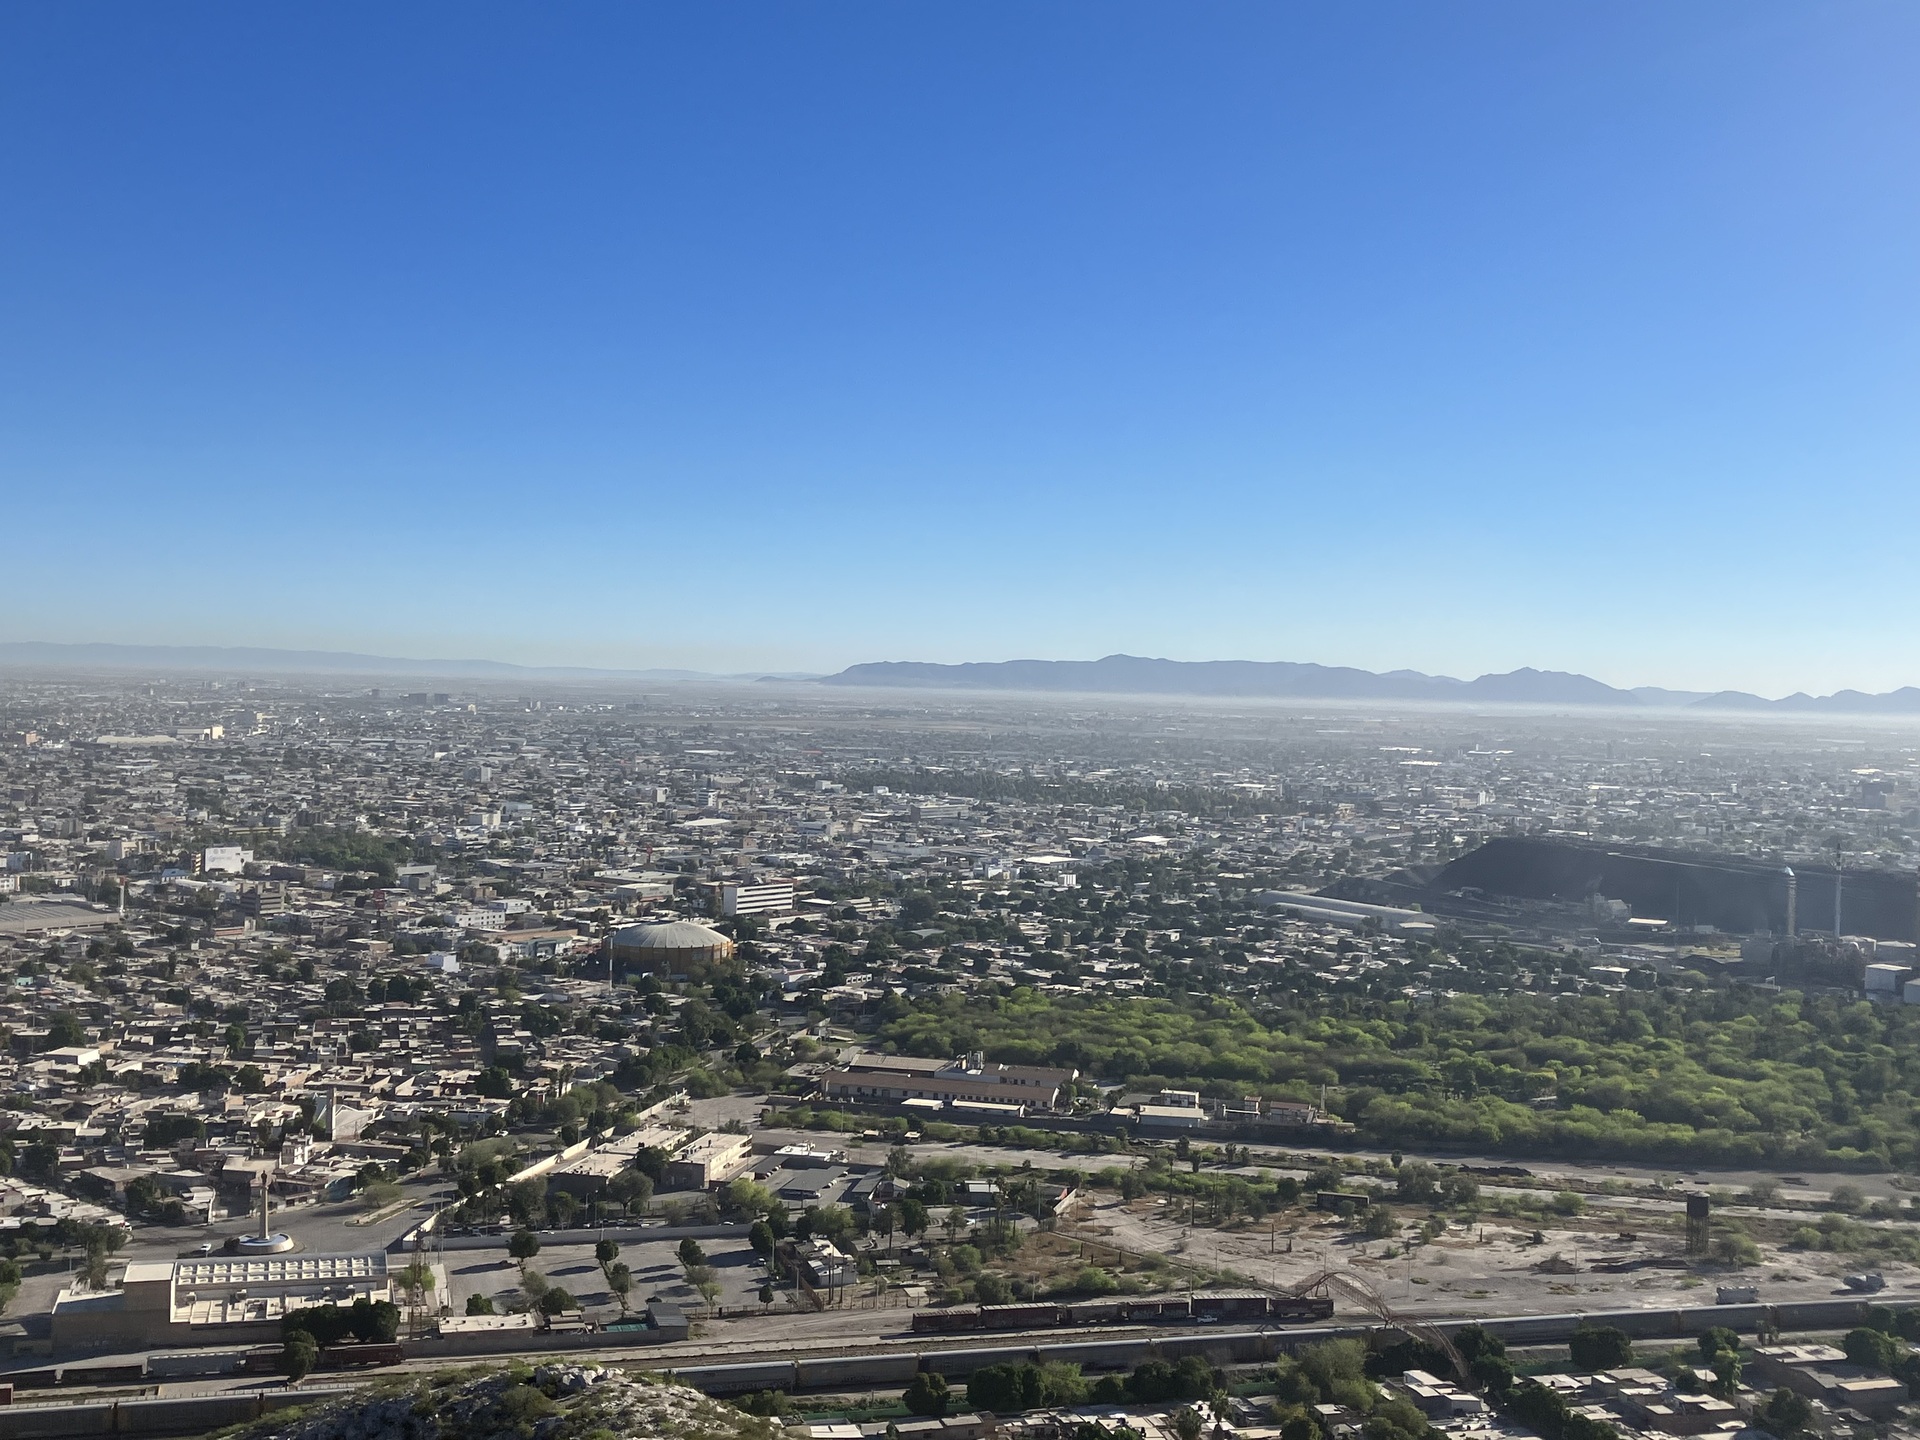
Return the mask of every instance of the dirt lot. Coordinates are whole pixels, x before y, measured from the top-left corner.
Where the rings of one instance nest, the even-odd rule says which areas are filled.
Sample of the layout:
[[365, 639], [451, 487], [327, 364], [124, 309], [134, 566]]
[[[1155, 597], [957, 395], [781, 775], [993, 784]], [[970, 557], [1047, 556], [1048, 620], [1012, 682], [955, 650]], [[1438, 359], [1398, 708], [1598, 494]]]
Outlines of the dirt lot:
[[[1864, 1267], [1860, 1258], [1761, 1243], [1761, 1264], [1738, 1267], [1698, 1263], [1683, 1268], [1644, 1267], [1613, 1274], [1594, 1265], [1678, 1255], [1679, 1235], [1648, 1227], [1646, 1215], [1597, 1208], [1576, 1219], [1545, 1221], [1489, 1218], [1469, 1226], [1455, 1225], [1423, 1245], [1410, 1224], [1392, 1241], [1369, 1240], [1334, 1217], [1301, 1212], [1230, 1228], [1188, 1227], [1153, 1199], [1130, 1204], [1100, 1196], [1070, 1226], [1074, 1236], [1109, 1240], [1131, 1252], [1160, 1252], [1197, 1271], [1200, 1284], [1215, 1270], [1263, 1285], [1291, 1286], [1324, 1269], [1353, 1269], [1368, 1279], [1397, 1308], [1436, 1314], [1491, 1314], [1644, 1307], [1711, 1303], [1717, 1284], [1757, 1285], [1766, 1302], [1826, 1298], [1841, 1290], [1840, 1276]], [[1905, 1264], [1875, 1262], [1888, 1281], [1888, 1297], [1913, 1299], [1920, 1290], [1920, 1269]], [[1424, 1211], [1403, 1213], [1403, 1222], [1424, 1218]], [[1538, 1227], [1545, 1242], [1531, 1238]]]

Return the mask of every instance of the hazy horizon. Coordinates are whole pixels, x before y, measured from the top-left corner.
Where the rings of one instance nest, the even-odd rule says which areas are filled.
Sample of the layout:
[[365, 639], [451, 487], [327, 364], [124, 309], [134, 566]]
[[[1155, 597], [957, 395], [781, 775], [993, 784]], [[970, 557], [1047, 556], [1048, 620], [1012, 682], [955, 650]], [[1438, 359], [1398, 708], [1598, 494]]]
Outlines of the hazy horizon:
[[[0, 672], [58, 671], [198, 675], [244, 674], [291, 679], [303, 676], [376, 679], [534, 683], [549, 679], [564, 683], [689, 681], [731, 683], [758, 679], [803, 682], [825, 681], [871, 665], [861, 661], [840, 671], [710, 671], [673, 667], [565, 666], [527, 665], [486, 656], [398, 656], [348, 651], [262, 647], [133, 645], [94, 641], [70, 645], [0, 640]], [[1579, 700], [1519, 700], [1464, 694], [1457, 697], [1343, 694], [1335, 692], [1269, 693], [1204, 690], [996, 686], [974, 679], [948, 686], [919, 682], [850, 683], [845, 688], [958, 696], [970, 694], [1120, 700], [1383, 705], [1583, 708]], [[1668, 695], [1758, 694], [1739, 691], [1710, 692], [1696, 687], [1638, 686], [1531, 665], [1513, 671], [1451, 676], [1418, 671], [1362, 672], [1382, 678], [1404, 675], [1464, 683], [1528, 673], [1594, 679], [1622, 693], [1659, 692]], [[1850, 711], [1792, 711], [1809, 719], [1846, 717]], [[1071, 664], [1090, 659], [1159, 660], [1116, 653], [1106, 657], [1061, 657]], [[1807, 697], [1813, 693], [1804, 689], [1759, 697], [1772, 701]], [[1899, 719], [1901, 711], [1860, 712], [1861, 718]], [[1219, 656], [1219, 660], [1177, 663], [1267, 664]], [[988, 669], [999, 663], [1033, 664], [1036, 657], [1019, 657], [1008, 662], [985, 662]], [[1649, 701], [1658, 709], [1668, 702]]]

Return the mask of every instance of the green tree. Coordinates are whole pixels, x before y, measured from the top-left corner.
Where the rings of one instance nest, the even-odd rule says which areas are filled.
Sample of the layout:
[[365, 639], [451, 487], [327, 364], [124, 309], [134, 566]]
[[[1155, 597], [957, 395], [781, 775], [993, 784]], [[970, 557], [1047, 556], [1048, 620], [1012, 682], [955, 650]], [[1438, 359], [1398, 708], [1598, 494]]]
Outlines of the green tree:
[[1314, 1343], [1303, 1348], [1298, 1357], [1299, 1369], [1311, 1384], [1321, 1402], [1342, 1404], [1359, 1411], [1367, 1410], [1371, 1397], [1371, 1388], [1364, 1375], [1365, 1350], [1361, 1342], [1354, 1340], [1331, 1340]]
[[348, 1325], [355, 1338], [366, 1343], [391, 1343], [397, 1338], [401, 1316], [399, 1308], [387, 1300], [372, 1301], [363, 1296], [355, 1300], [348, 1313]]
[[1454, 1208], [1467, 1208], [1477, 1204], [1479, 1197], [1479, 1183], [1470, 1176], [1455, 1172], [1443, 1176], [1436, 1187], [1440, 1204]]
[[524, 1270], [522, 1276], [520, 1289], [529, 1305], [537, 1308], [541, 1299], [551, 1287], [551, 1283], [544, 1273], [536, 1270]]
[[703, 1249], [694, 1237], [688, 1236], [681, 1240], [677, 1249], [678, 1258], [683, 1266], [692, 1267], [703, 1265], [707, 1258]]
[[915, 1374], [901, 1398], [910, 1414], [932, 1418], [941, 1418], [947, 1414], [951, 1403], [951, 1394], [945, 1378], [939, 1373], [923, 1373]]
[[319, 1348], [314, 1336], [302, 1330], [292, 1330], [285, 1335], [279, 1362], [280, 1369], [288, 1377], [289, 1383], [296, 1384], [311, 1372], [318, 1358]]
[[482, 1293], [473, 1293], [468, 1296], [465, 1306], [465, 1313], [470, 1316], [492, 1315], [496, 1313], [494, 1304], [488, 1296]]
[[919, 1200], [909, 1196], [897, 1201], [895, 1207], [901, 1229], [911, 1238], [924, 1233], [930, 1223], [927, 1207]]
[[539, 1236], [529, 1229], [523, 1228], [515, 1231], [509, 1240], [509, 1254], [519, 1265], [524, 1276], [527, 1262], [539, 1254], [541, 1249], [541, 1242]]
[[1041, 1366], [1025, 1363], [988, 1366], [974, 1372], [968, 1381], [967, 1402], [971, 1408], [1007, 1412], [1032, 1409], [1045, 1405], [1076, 1404], [1086, 1398], [1090, 1388], [1075, 1365], [1056, 1363]]
[[1810, 1430], [1815, 1414], [1809, 1400], [1785, 1387], [1776, 1390], [1756, 1412], [1755, 1418], [1767, 1431], [1783, 1440], [1792, 1440]]
[[1717, 1353], [1724, 1351], [1738, 1351], [1741, 1342], [1737, 1332], [1725, 1327], [1711, 1327], [1696, 1338], [1697, 1348], [1704, 1362], [1710, 1364]]
[[1396, 1193], [1399, 1199], [1411, 1203], [1430, 1203], [1437, 1198], [1439, 1191], [1439, 1172], [1435, 1166], [1426, 1161], [1414, 1160], [1397, 1166], [1396, 1181]]
[[1849, 1331], [1842, 1340], [1842, 1347], [1851, 1363], [1882, 1373], [1891, 1373], [1899, 1357], [1898, 1345], [1892, 1337], [1878, 1330], [1862, 1326]]
[[1574, 1330], [1570, 1344], [1571, 1363], [1574, 1369], [1586, 1372], [1595, 1372], [1633, 1365], [1633, 1353], [1631, 1339], [1624, 1331], [1612, 1326], [1597, 1326], [1581, 1323]]

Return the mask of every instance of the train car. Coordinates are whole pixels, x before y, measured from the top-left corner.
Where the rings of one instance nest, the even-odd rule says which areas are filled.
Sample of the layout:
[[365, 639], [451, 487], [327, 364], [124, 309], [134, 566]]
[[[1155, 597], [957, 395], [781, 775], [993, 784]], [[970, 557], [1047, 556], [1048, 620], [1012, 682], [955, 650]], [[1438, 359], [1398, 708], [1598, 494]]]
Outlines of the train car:
[[1829, 1300], [1785, 1303], [1770, 1308], [1779, 1327], [1783, 1329], [1835, 1329], [1860, 1324], [1868, 1302], [1853, 1300]]
[[398, 1364], [405, 1360], [403, 1347], [397, 1343], [355, 1343], [321, 1348], [316, 1369], [332, 1370], [384, 1366]]
[[1767, 1317], [1767, 1307], [1756, 1302], [1691, 1308], [1680, 1312], [1677, 1318], [1682, 1333], [1698, 1334], [1716, 1326], [1744, 1332], [1755, 1330]]
[[1130, 1304], [1130, 1319], [1160, 1322], [1181, 1321], [1189, 1319], [1192, 1313], [1189, 1299], [1184, 1296], [1165, 1296], [1135, 1299]]
[[1050, 1327], [1058, 1325], [1061, 1320], [1061, 1307], [1053, 1303], [1019, 1303], [980, 1306], [980, 1328], [987, 1330], [1011, 1330]]
[[[1555, 1314], [1499, 1318], [1482, 1322], [1482, 1328], [1508, 1344], [1534, 1344], [1557, 1343], [1567, 1338], [1581, 1323], [1602, 1324], [1607, 1323], [1603, 1317], [1591, 1315]], [[1668, 1317], [1666, 1324], [1671, 1324], [1671, 1312], [1665, 1312]]]
[[1270, 1319], [1284, 1323], [1301, 1323], [1329, 1319], [1333, 1316], [1334, 1304], [1331, 1296], [1273, 1297], [1268, 1313]]
[[1156, 1348], [1163, 1359], [1176, 1360], [1190, 1355], [1203, 1357], [1215, 1365], [1256, 1363], [1274, 1358], [1279, 1346], [1271, 1332], [1220, 1329], [1210, 1332], [1192, 1332], [1166, 1338], [1157, 1343]]
[[710, 1395], [734, 1395], [795, 1388], [796, 1367], [793, 1361], [779, 1361], [691, 1367], [669, 1371], [670, 1377]]
[[1270, 1297], [1265, 1292], [1241, 1291], [1237, 1292], [1211, 1292], [1196, 1294], [1191, 1297], [1191, 1316], [1197, 1320], [1240, 1321], [1256, 1321], [1269, 1317]]
[[59, 1382], [63, 1387], [116, 1385], [141, 1382], [145, 1377], [146, 1367], [144, 1361], [125, 1364], [68, 1365], [61, 1368]]
[[1076, 1365], [1088, 1370], [1130, 1370], [1154, 1355], [1155, 1342], [1144, 1338], [1134, 1339], [1086, 1340], [1074, 1342], [1044, 1344], [1035, 1348], [1038, 1363], [1058, 1362]]
[[1093, 1325], [1122, 1323], [1131, 1318], [1132, 1306], [1130, 1301], [1122, 1299], [1103, 1299], [1069, 1303], [1061, 1307], [1061, 1323], [1071, 1325]]
[[950, 1379], [967, 1376], [980, 1369], [996, 1365], [1016, 1365], [1034, 1362], [1037, 1351], [1031, 1347], [1010, 1346], [1006, 1347], [976, 1348], [928, 1352], [920, 1356], [920, 1368], [927, 1373], [938, 1373]]
[[911, 1330], [917, 1333], [948, 1333], [981, 1329], [980, 1306], [920, 1309], [914, 1312], [911, 1319]]
[[890, 1353], [846, 1357], [800, 1358], [795, 1363], [795, 1385], [802, 1390], [839, 1386], [882, 1385], [904, 1387], [918, 1371], [920, 1356], [912, 1353]]

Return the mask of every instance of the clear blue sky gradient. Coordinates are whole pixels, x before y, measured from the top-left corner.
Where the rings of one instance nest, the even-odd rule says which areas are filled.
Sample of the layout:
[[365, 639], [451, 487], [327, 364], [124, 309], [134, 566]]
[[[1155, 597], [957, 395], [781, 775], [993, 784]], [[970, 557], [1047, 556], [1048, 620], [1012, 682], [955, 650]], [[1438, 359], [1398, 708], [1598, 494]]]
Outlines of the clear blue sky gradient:
[[859, 660], [1155, 655], [1310, 660], [1469, 674], [1530, 663], [1618, 682], [1785, 691], [1920, 683], [1920, 85], [1920, 8], [1907, 3], [813, 4], [20, 4], [0, 10], [0, 638], [311, 646], [560, 663], [828, 669]]

